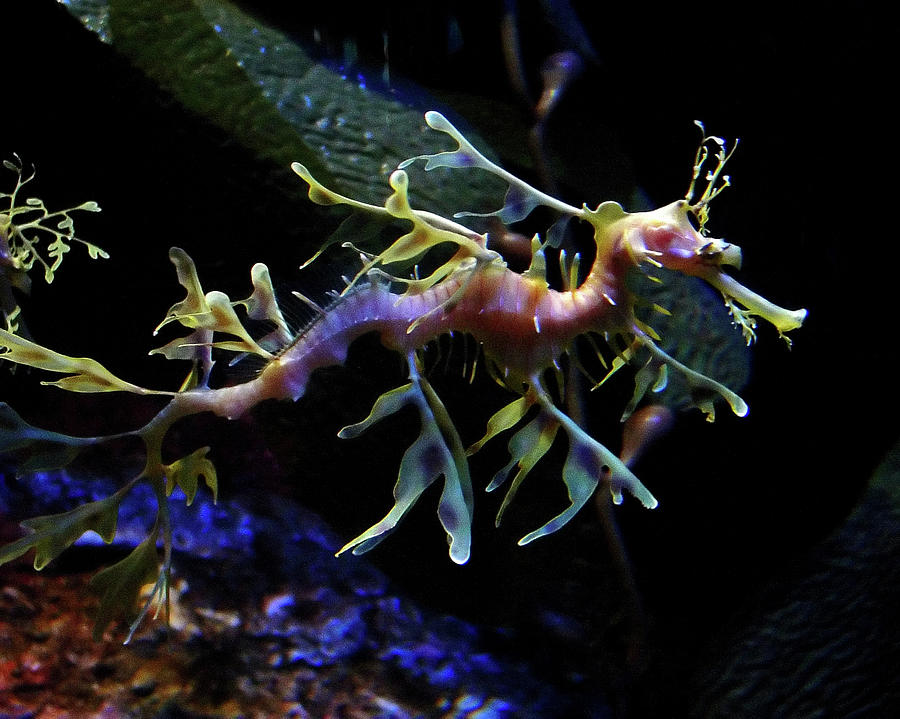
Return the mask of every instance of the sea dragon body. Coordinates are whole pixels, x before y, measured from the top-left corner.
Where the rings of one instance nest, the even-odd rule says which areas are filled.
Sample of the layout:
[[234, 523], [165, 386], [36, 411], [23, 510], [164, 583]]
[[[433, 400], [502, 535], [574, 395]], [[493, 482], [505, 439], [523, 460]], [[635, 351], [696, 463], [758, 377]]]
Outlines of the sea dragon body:
[[[316, 316], [300, 333], [292, 334], [280, 311], [265, 266], [257, 263], [250, 272], [255, 292], [238, 303], [219, 292], [203, 293], [192, 261], [182, 249], [169, 251], [188, 297], [172, 307], [159, 327], [175, 321], [194, 331], [154, 351], [172, 359], [192, 359], [194, 369], [178, 393], [147, 390], [118, 379], [93, 360], [67, 357], [1, 330], [2, 358], [68, 375], [52, 384], [75, 391], [122, 391], [170, 395], [171, 401], [146, 426], [125, 434], [141, 436], [148, 450], [144, 471], [104, 503], [83, 512], [60, 531], [49, 516], [25, 523], [32, 533], [0, 550], [0, 564], [35, 547], [38, 568], [91, 528], [111, 542], [119, 499], [139, 480], [150, 481], [159, 499], [157, 527], [127, 565], [127, 559], [97, 575], [107, 604], [139, 588], [138, 580], [157, 571], [156, 595], [164, 593], [170, 558], [170, 533], [166, 497], [179, 485], [192, 501], [200, 476], [215, 491], [215, 472], [204, 448], [171, 464], [162, 463], [162, 445], [169, 427], [180, 417], [207, 411], [233, 419], [266, 399], [296, 399], [303, 395], [314, 369], [343, 363], [354, 339], [376, 331], [384, 345], [406, 357], [410, 383], [381, 394], [368, 417], [341, 430], [340, 437], [352, 437], [409, 404], [420, 416], [421, 433], [404, 455], [394, 493], [395, 504], [385, 517], [339, 550], [366, 551], [385, 538], [429, 485], [442, 476], [444, 485], [437, 512], [448, 537], [451, 558], [460, 564], [469, 559], [473, 495], [467, 457], [500, 433], [517, 428], [509, 442], [510, 461], [497, 472], [487, 489], [495, 489], [516, 473], [498, 514], [498, 522], [524, 479], [554, 442], [561, 427], [569, 440], [562, 476], [571, 502], [565, 509], [519, 541], [524, 544], [560, 528], [585, 504], [602, 481], [618, 504], [625, 490], [649, 508], [658, 503], [623, 461], [579, 426], [553, 399], [549, 374], [564, 382], [563, 359], [581, 368], [574, 346], [580, 336], [605, 344], [613, 353], [609, 375], [627, 363], [638, 363], [634, 395], [625, 412], [630, 414], [648, 389], [664, 386], [667, 370], [681, 372], [709, 419], [713, 418], [712, 395], [722, 396], [738, 416], [747, 413], [746, 403], [723, 385], [689, 368], [661, 349], [655, 331], [634, 312], [640, 300], [627, 284], [628, 273], [662, 267], [699, 277], [721, 291], [733, 318], [749, 342], [754, 338], [755, 316], [764, 317], [782, 334], [801, 325], [807, 312], [781, 309], [736, 282], [722, 267], [741, 263], [738, 247], [706, 235], [709, 202], [729, 183], [721, 172], [728, 157], [721, 139], [703, 136], [686, 198], [650, 212], [627, 213], [614, 201], [578, 209], [536, 190], [484, 157], [439, 113], [429, 112], [426, 124], [456, 139], [458, 149], [406, 160], [390, 177], [391, 194], [381, 208], [346, 197], [320, 184], [301, 164], [292, 167], [309, 185], [309, 199], [326, 206], [339, 204], [412, 226], [378, 255], [361, 251], [363, 266], [326, 308], [312, 304]], [[546, 242], [533, 238], [531, 265], [522, 273], [512, 271], [483, 235], [455, 221], [410, 207], [406, 166], [425, 159], [425, 169], [479, 167], [503, 178], [510, 186], [505, 206], [493, 214], [508, 224], [522, 219], [539, 204], [591, 224], [595, 249], [593, 265], [581, 279], [578, 256], [559, 255], [563, 289], [550, 288], [546, 278]], [[423, 370], [422, 350], [447, 332], [471, 335], [482, 349], [487, 371], [517, 398], [490, 418], [485, 435], [467, 449]], [[258, 355], [267, 361], [255, 379], [235, 386], [209, 388], [213, 348]], [[449, 246], [453, 254], [424, 277], [398, 275], [438, 246]], [[47, 432], [37, 435], [43, 443], [65, 445], [72, 457], [81, 448], [110, 438], [74, 438]], [[275, 328], [264, 338], [254, 340], [234, 310], [241, 305], [250, 319], [267, 321]], [[692, 195], [712, 145], [718, 165], [704, 176], [708, 186], [697, 201]], [[40, 433], [5, 408], [7, 422], [18, 421], [24, 437]], [[159, 571], [155, 547], [158, 536], [164, 540], [164, 561]]]

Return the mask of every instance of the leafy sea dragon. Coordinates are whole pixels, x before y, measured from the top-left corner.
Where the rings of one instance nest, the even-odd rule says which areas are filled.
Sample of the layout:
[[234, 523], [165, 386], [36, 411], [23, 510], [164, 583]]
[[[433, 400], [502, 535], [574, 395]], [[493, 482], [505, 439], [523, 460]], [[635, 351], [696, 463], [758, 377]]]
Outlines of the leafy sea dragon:
[[[721, 139], [704, 135], [694, 161], [693, 176], [686, 197], [653, 211], [629, 213], [613, 201], [594, 208], [571, 206], [535, 189], [486, 158], [440, 113], [428, 112], [426, 124], [456, 140], [457, 149], [407, 159], [388, 178], [392, 192], [381, 207], [340, 195], [318, 182], [302, 164], [291, 167], [309, 186], [309, 199], [321, 205], [344, 205], [406, 226], [407, 231], [378, 254], [361, 252], [362, 266], [325, 308], [314, 304], [315, 318], [297, 334], [290, 330], [277, 303], [267, 268], [257, 263], [251, 270], [253, 293], [238, 302], [219, 291], [204, 293], [191, 258], [178, 247], [169, 252], [187, 296], [172, 307], [158, 328], [177, 321], [191, 332], [153, 351], [168, 358], [192, 360], [191, 371], [179, 391], [149, 390], [118, 378], [93, 359], [68, 357], [4, 330], [0, 334], [3, 359], [64, 375], [50, 384], [75, 392], [119, 391], [169, 396], [169, 403], [144, 426], [116, 436], [140, 436], [146, 448], [145, 468], [113, 495], [64, 513], [27, 520], [25, 536], [0, 549], [0, 564], [35, 549], [34, 567], [40, 569], [90, 529], [109, 542], [114, 540], [119, 502], [139, 482], [150, 482], [157, 499], [157, 518], [150, 535], [123, 560], [99, 572], [91, 581], [102, 593], [95, 633], [99, 637], [116, 612], [133, 605], [142, 585], [153, 583], [152, 593], [131, 628], [131, 635], [151, 605], [167, 600], [172, 531], [166, 499], [179, 486], [191, 503], [202, 479], [216, 496], [216, 473], [205, 447], [166, 465], [161, 447], [169, 429], [178, 419], [204, 411], [235, 419], [263, 400], [301, 398], [314, 369], [343, 363], [354, 339], [376, 331], [383, 345], [405, 356], [409, 382], [381, 395], [366, 418], [339, 431], [340, 438], [351, 438], [407, 405], [416, 408], [421, 431], [402, 458], [389, 513], [338, 551], [366, 552], [387, 536], [421, 495], [438, 477], [444, 480], [437, 513], [448, 538], [450, 559], [463, 564], [470, 554], [473, 495], [467, 457], [500, 434], [511, 430], [508, 462], [486, 487], [493, 491], [514, 475], [498, 515], [498, 521], [524, 479], [562, 432], [569, 444], [561, 475], [569, 496], [568, 506], [519, 541], [522, 545], [561, 528], [580, 510], [601, 483], [618, 504], [626, 491], [650, 509], [658, 502], [621, 459], [585, 431], [553, 400], [551, 379], [563, 383], [562, 357], [581, 367], [573, 348], [578, 338], [586, 336], [606, 365], [600, 345], [608, 347], [608, 376], [626, 364], [637, 364], [634, 395], [625, 412], [633, 410], [647, 390], [662, 388], [670, 371], [682, 374], [700, 408], [713, 419], [712, 397], [719, 394], [739, 417], [748, 411], [743, 400], [723, 385], [685, 365], [661, 349], [656, 331], [634, 312], [641, 300], [625, 284], [629, 272], [665, 268], [701, 278], [721, 292], [733, 319], [750, 343], [759, 316], [772, 324], [781, 336], [801, 325], [807, 311], [782, 309], [738, 283], [723, 267], [740, 265], [740, 249], [706, 233], [709, 204], [729, 183], [722, 171], [729, 156]], [[536, 236], [531, 240], [531, 265], [522, 273], [511, 271], [500, 254], [488, 248], [487, 237], [456, 221], [473, 213], [459, 213], [451, 220], [410, 206], [406, 167], [422, 159], [431, 168], [482, 168], [509, 184], [504, 206], [494, 214], [505, 224], [516, 223], [540, 205], [591, 225], [596, 258], [581, 280], [578, 257], [559, 253], [564, 289], [551, 289], [546, 278], [546, 243]], [[424, 347], [448, 332], [470, 334], [480, 345], [488, 373], [516, 398], [489, 418], [484, 437], [466, 449], [441, 399], [423, 372]], [[114, 437], [77, 438], [32, 427], [4, 404], [0, 408], [0, 449], [24, 453], [23, 471], [66, 464], [82, 449]], [[215, 389], [209, 385], [213, 349], [262, 357], [266, 364], [253, 380]], [[407, 270], [438, 246], [449, 248], [426, 277]], [[272, 329], [268, 335], [254, 339], [237, 312], [252, 320], [266, 320]], [[328, 242], [307, 264], [318, 258], [334, 242]]]
[[108, 254], [100, 248], [77, 237], [71, 213], [79, 211], [100, 212], [97, 202], [88, 201], [64, 210], [50, 210], [39, 197], [21, 197], [25, 186], [36, 177], [33, 168], [28, 176], [23, 176], [24, 168], [19, 156], [14, 156], [14, 160], [3, 160], [3, 167], [17, 174], [16, 186], [9, 192], [0, 191], [0, 203], [5, 201], [5, 207], [0, 204], [0, 308], [6, 329], [25, 335], [24, 327], [20, 327], [20, 309], [13, 295], [13, 289], [26, 293], [30, 290], [31, 279], [28, 273], [36, 266], [42, 268], [45, 282], [51, 283], [72, 243], [79, 243], [85, 246], [91, 258], [108, 258]]

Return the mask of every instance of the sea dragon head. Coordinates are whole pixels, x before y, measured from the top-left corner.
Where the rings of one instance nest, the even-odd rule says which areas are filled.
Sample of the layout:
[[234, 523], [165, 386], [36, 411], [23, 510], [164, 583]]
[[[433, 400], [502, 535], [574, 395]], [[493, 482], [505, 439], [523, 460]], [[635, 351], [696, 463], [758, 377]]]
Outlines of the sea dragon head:
[[[748, 345], [755, 340], [756, 316], [762, 317], [773, 325], [784, 340], [791, 344], [785, 333], [801, 326], [807, 314], [806, 309], [788, 310], [775, 305], [739, 283], [723, 269], [728, 266], [740, 269], [743, 253], [738, 245], [710, 236], [706, 230], [710, 204], [730, 183], [728, 175], [723, 175], [723, 169], [737, 146], [737, 140], [729, 152], [722, 138], [706, 135], [702, 123], [697, 123], [704, 135], [695, 157], [692, 179], [686, 197], [652, 211], [627, 213], [616, 204], [616, 211], [604, 210], [605, 203], [589, 215], [609, 218], [605, 223], [592, 220], [598, 233], [604, 235], [610, 251], [625, 249], [625, 255], [637, 266], [648, 265], [665, 268], [701, 278], [720, 291], [735, 323], [740, 326]], [[703, 175], [706, 186], [699, 199], [694, 199], [697, 183], [710, 156], [710, 147], [714, 147], [715, 168]], [[598, 238], [598, 251], [605, 244]]]
[[696, 216], [695, 208], [686, 200], [679, 200], [655, 210], [628, 214], [626, 220], [621, 223], [621, 239], [632, 259], [645, 261], [690, 275], [707, 278], [711, 270], [727, 265], [740, 269], [742, 255], [739, 247], [722, 239], [710, 237], [697, 230], [690, 220]]

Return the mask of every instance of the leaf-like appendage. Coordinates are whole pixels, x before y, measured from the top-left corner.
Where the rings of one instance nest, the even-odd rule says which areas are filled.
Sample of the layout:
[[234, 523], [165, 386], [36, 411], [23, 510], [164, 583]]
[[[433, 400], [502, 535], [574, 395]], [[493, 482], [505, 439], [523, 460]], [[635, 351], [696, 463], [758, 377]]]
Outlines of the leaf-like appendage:
[[36, 368], [69, 375], [58, 380], [42, 384], [54, 385], [70, 391], [94, 393], [99, 392], [124, 391], [139, 394], [171, 394], [166, 392], [157, 392], [143, 388], [120, 379], [110, 372], [99, 363], [90, 358], [74, 358], [56, 352], [4, 330], [0, 329], [0, 348], [5, 348], [6, 352], [0, 353], [0, 358], [13, 362]]
[[737, 394], [721, 383], [707, 376], [688, 367], [664, 351], [636, 325], [633, 330], [641, 343], [649, 350], [654, 361], [660, 365], [668, 365], [680, 373], [691, 390], [701, 399], [696, 404], [706, 415], [707, 420], [711, 422], [715, 420], [715, 409], [711, 399], [702, 399], [704, 393], [710, 397], [714, 394], [720, 395], [729, 405], [732, 410], [737, 416], [742, 417], [746, 415], [749, 409], [745, 401]]
[[19, 472], [24, 473], [57, 469], [68, 465], [85, 447], [97, 443], [97, 438], [79, 438], [34, 427], [21, 418], [14, 410], [5, 403], [0, 403], [0, 454], [14, 453], [23, 459], [17, 464]]
[[488, 421], [485, 435], [467, 449], [467, 454], [471, 455], [476, 452], [495, 436], [513, 427], [522, 419], [534, 402], [533, 398], [526, 395], [518, 398], [495, 413]]
[[413, 229], [396, 240], [383, 252], [377, 256], [380, 263], [385, 265], [408, 261], [415, 258], [430, 249], [445, 242], [466, 246], [476, 254], [483, 249], [479, 246], [472, 247], [473, 241], [456, 233], [434, 227], [414, 212], [410, 205], [408, 196], [409, 178], [404, 171], [395, 171], [388, 179], [393, 192], [385, 201], [385, 208], [392, 217], [412, 221]]
[[541, 409], [540, 413], [512, 436], [508, 445], [510, 460], [494, 477], [487, 490], [492, 491], [505, 482], [513, 468], [519, 467], [495, 520], [498, 524], [525, 477], [551, 447], [560, 427], [567, 432], [569, 444], [569, 451], [563, 470], [563, 480], [567, 488], [570, 505], [543, 525], [520, 540], [518, 544], [525, 544], [559, 529], [575, 515], [595, 491], [601, 479], [605, 479], [616, 503], [621, 503], [623, 488], [650, 509], [658, 504], [653, 496], [616, 455], [594, 439], [553, 403], [552, 399], [543, 388], [538, 375], [530, 379], [530, 388], [524, 397], [510, 404], [491, 418], [487, 435], [472, 447], [477, 448], [503, 430], [513, 427], [523, 416], [531, 404], [538, 403]]
[[[175, 267], [178, 281], [187, 292], [185, 299], [173, 305], [167, 313], [165, 318], [157, 327], [155, 332], [173, 321], [181, 321], [181, 317], [192, 316], [209, 311], [205, 299], [205, 294], [199, 279], [194, 262], [182, 248], [172, 247], [169, 251], [169, 258]], [[197, 325], [186, 325], [194, 328]]]
[[267, 359], [272, 359], [273, 355], [261, 347], [251, 336], [241, 323], [228, 296], [220, 291], [212, 291], [206, 294], [206, 299], [210, 313], [193, 316], [192, 320], [196, 322], [198, 327], [216, 332], [233, 335], [239, 340], [216, 343], [212, 345], [233, 351], [253, 353]]
[[107, 543], [111, 543], [115, 537], [119, 503], [122, 499], [118, 493], [107, 498], [86, 504], [64, 513], [37, 517], [24, 521], [21, 525], [31, 532], [18, 540], [0, 548], [0, 564], [8, 562], [24, 554], [31, 549], [35, 548], [34, 568], [40, 570], [88, 531], [94, 531]]
[[488, 170], [492, 170], [498, 167], [480, 153], [464, 136], [461, 132], [440, 113], [436, 111], [428, 111], [425, 116], [426, 123], [432, 129], [445, 133], [454, 139], [459, 144], [456, 150], [416, 156], [402, 162], [398, 167], [402, 169], [421, 159], [426, 161], [425, 167], [426, 171], [441, 167], [455, 168], [478, 167]]
[[251, 295], [244, 300], [233, 303], [237, 305], [242, 305], [246, 308], [248, 318], [255, 320], [262, 320], [272, 322], [275, 326], [274, 330], [267, 336], [258, 341], [266, 350], [272, 350], [283, 347], [291, 340], [292, 334], [278, 304], [268, 268], [264, 263], [256, 263], [251, 269], [251, 279], [254, 289]]
[[[351, 199], [329, 189], [317, 181], [304, 166], [294, 162], [292, 169], [310, 186], [309, 198], [322, 205], [343, 204], [384, 217], [406, 220], [412, 223], [412, 229], [395, 240], [381, 253], [370, 256], [343, 292], [348, 291], [362, 278], [375, 268], [391, 265], [405, 266], [439, 245], [448, 243], [457, 245], [460, 250], [426, 277], [414, 279], [389, 274], [392, 280], [406, 284], [408, 293], [423, 292], [459, 268], [472, 265], [472, 258], [484, 263], [503, 260], [497, 253], [485, 248], [483, 237], [462, 226], [435, 215], [414, 210], [409, 203], [407, 174], [400, 169], [391, 174], [389, 182], [393, 192], [381, 207]], [[304, 263], [304, 268], [339, 240], [336, 234], [315, 255]]]
[[648, 391], [659, 392], [663, 391], [667, 384], [667, 364], [651, 358], [636, 372], [634, 380], [635, 389], [630, 400], [622, 414], [621, 421], [625, 420], [632, 415]]
[[[109, 623], [122, 614], [132, 611], [135, 605], [141, 588], [148, 584], [157, 583], [147, 605], [165, 594], [165, 578], [160, 572], [159, 558], [156, 547], [157, 535], [155, 531], [133, 550], [122, 560], [102, 570], [92, 577], [89, 583], [91, 589], [101, 595], [100, 603], [96, 613], [93, 637], [95, 641], [101, 641], [104, 632]], [[132, 624], [128, 639], [130, 639], [144, 612]]]
[[338, 555], [350, 549], [355, 554], [364, 553], [374, 547], [390, 533], [426, 489], [440, 476], [444, 476], [444, 487], [439, 504], [438, 513], [442, 524], [448, 535], [451, 559], [460, 565], [469, 559], [471, 539], [472, 494], [467, 462], [457, 434], [449, 423], [444, 407], [425, 380], [416, 376], [415, 381], [385, 393], [378, 398], [369, 416], [359, 423], [343, 428], [338, 435], [343, 438], [355, 437], [376, 422], [396, 412], [408, 404], [414, 404], [419, 411], [421, 422], [421, 433], [403, 455], [393, 493], [395, 504], [384, 518], [340, 549]]
[[182, 489], [186, 497], [186, 503], [189, 507], [195, 498], [198, 487], [199, 479], [201, 475], [214, 496], [212, 501], [217, 502], [217, 475], [213, 462], [206, 457], [211, 447], [206, 446], [168, 465], [163, 466], [166, 479], [166, 495], [170, 496], [176, 486]]
[[553, 444], [559, 427], [559, 422], [542, 412], [515, 433], [508, 443], [508, 448], [511, 458], [507, 465], [497, 472], [486, 491], [492, 491], [504, 483], [514, 467], [519, 468], [496, 516], [495, 525], [500, 526], [503, 515], [515, 496], [521, 484], [539, 460], [543, 457]]
[[[281, 318], [265, 265], [254, 266], [251, 276], [256, 290], [247, 300], [232, 302], [226, 293], [214, 291], [204, 294], [192, 259], [181, 248], [173, 247], [169, 253], [170, 259], [175, 266], [179, 282], [187, 291], [186, 298], [171, 307], [163, 320], [156, 328], [155, 333], [167, 324], [176, 321], [186, 328], [194, 330], [189, 336], [176, 339], [162, 347], [152, 350], [150, 354], [161, 354], [170, 359], [191, 359], [203, 363], [207, 375], [212, 363], [209, 354], [211, 346], [235, 352], [256, 354], [268, 360], [273, 358], [273, 354], [264, 348], [250, 335], [236, 314], [233, 306], [242, 304], [257, 313], [265, 312], [264, 319]], [[214, 332], [235, 336], [238, 340], [213, 341]], [[282, 318], [281, 323], [286, 333], [286, 326]]]
[[[173, 246], [169, 251], [169, 258], [175, 267], [178, 281], [187, 292], [186, 298], [170, 307], [164, 319], [154, 330], [155, 336], [163, 326], [177, 320], [184, 326], [194, 328], [195, 324], [186, 324], [182, 318], [210, 311], [193, 261], [183, 249]], [[192, 388], [199, 384], [205, 384], [211, 372], [213, 364], [211, 353], [212, 331], [205, 329], [196, 329], [190, 335], [173, 340], [162, 347], [151, 350], [150, 354], [161, 354], [168, 359], [182, 359], [194, 362], [194, 367], [184, 382], [183, 388]]]
[[412, 401], [410, 398], [414, 390], [411, 382], [400, 387], [387, 391], [377, 398], [369, 415], [360, 422], [343, 427], [338, 433], [339, 438], [346, 439], [357, 437], [377, 422], [395, 413]]
[[457, 212], [454, 217], [484, 217], [497, 216], [503, 224], [508, 225], [524, 219], [539, 205], [550, 207], [567, 215], [580, 216], [582, 211], [534, 188], [488, 159], [469, 142], [462, 133], [439, 112], [430, 111], [425, 114], [426, 122], [430, 128], [447, 134], [458, 143], [457, 149], [433, 154], [420, 155], [406, 160], [397, 167], [402, 170], [418, 160], [425, 160], [425, 171], [441, 167], [454, 168], [481, 168], [505, 180], [509, 186], [502, 209], [489, 213]]
[[345, 204], [349, 206], [378, 214], [384, 214], [384, 208], [353, 199], [331, 190], [316, 179], [304, 164], [293, 162], [290, 168], [309, 185], [308, 199], [317, 204], [328, 206], [328, 205]]
[[[584, 505], [594, 493], [602, 476], [610, 471], [608, 466], [605, 466], [604, 458], [589, 445], [570, 436], [570, 449], [563, 470], [562, 477], [567, 489], [570, 504], [561, 512], [536, 530], [521, 538], [519, 544], [524, 545], [540, 537], [553, 532], [565, 525]], [[621, 491], [613, 496], [621, 502]]]

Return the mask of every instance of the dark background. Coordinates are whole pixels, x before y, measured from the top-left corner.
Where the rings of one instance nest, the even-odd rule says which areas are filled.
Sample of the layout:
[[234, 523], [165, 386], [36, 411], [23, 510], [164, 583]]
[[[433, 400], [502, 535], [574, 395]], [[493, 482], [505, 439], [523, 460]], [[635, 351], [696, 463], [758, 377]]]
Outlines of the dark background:
[[[894, 223], [883, 198], [890, 145], [881, 98], [888, 89], [879, 20], [865, 3], [843, 13], [764, 5], [677, 9], [659, 13], [641, 4], [573, 3], [596, 55], [547, 126], [547, 143], [564, 172], [559, 180], [567, 201], [595, 203], [607, 197], [590, 194], [608, 172], [629, 175], [657, 205], [682, 195], [696, 139], [695, 118], [715, 134], [742, 140], [729, 170], [735, 184], [713, 207], [711, 231], [739, 244], [745, 253], [741, 281], [782, 306], [810, 310], [790, 352], [766, 326], [755, 349], [752, 383], [742, 394], [752, 408], [746, 420], [721, 414], [712, 427], [691, 413], [637, 470], [661, 502], [660, 510], [646, 513], [629, 500], [618, 514], [661, 645], [688, 656], [751, 592], [838, 525], [856, 502], [877, 461], [897, 436], [892, 275]], [[171, 244], [183, 245], [196, 260], [205, 286], [239, 297], [248, 292], [250, 264], [269, 263], [277, 282], [304, 288], [295, 268], [324, 237], [295, 177], [262, 161], [202, 118], [192, 116], [53, 2], [37, 1], [4, 8], [2, 54], [5, 79], [0, 127], [0, 155], [16, 153], [39, 170], [32, 190], [52, 207], [97, 200], [104, 212], [75, 219], [80, 234], [111, 252], [110, 261], [90, 262], [76, 248], [50, 288], [39, 282], [23, 305], [32, 335], [57, 350], [97, 358], [115, 373], [142, 385], [171, 388], [184, 371], [145, 353], [156, 344], [149, 333], [181, 293], [165, 254]], [[349, 446], [333, 437], [338, 427], [365, 415], [374, 396], [401, 380], [399, 364], [370, 341], [353, 350], [347, 369], [328, 372], [296, 406], [267, 406], [237, 425], [204, 424], [226, 486], [247, 468], [274, 465], [282, 478], [261, 480], [263, 488], [296, 496], [324, 514], [342, 536], [351, 537], [386, 511], [397, 460], [413, 423]], [[308, 9], [308, 4], [256, 3], [261, 16], [304, 40], [315, 26], [323, 37], [322, 54], [350, 39], [363, 59], [378, 68], [387, 32], [392, 73], [455, 105], [487, 138], [500, 124], [519, 134], [531, 119], [511, 88], [502, 63], [499, 3], [414, 9], [396, 3], [373, 4], [365, 13]], [[429, 498], [371, 558], [433, 606], [491, 622], [515, 615], [515, 605], [567, 593], [555, 583], [591, 568], [605, 550], [589, 509], [571, 527], [524, 550], [513, 545], [548, 509], [540, 506], [494, 532], [491, 515], [499, 498], [480, 494], [496, 463], [474, 463], [479, 518], [472, 562], [463, 569], [449, 563]], [[149, 416], [157, 406], [108, 397], [72, 397], [37, 384], [22, 371], [3, 379], [5, 398], [27, 417], [51, 418], [70, 431], [87, 433]], [[441, 389], [455, 417], [472, 413], [472, 437], [502, 397], [485, 379], [473, 390], [450, 375]], [[538, 4], [521, 3], [521, 32], [529, 76], [559, 44]], [[451, 53], [445, 41], [451, 16], [459, 25], [464, 44]], [[625, 161], [608, 162], [596, 148], [613, 145]]]

